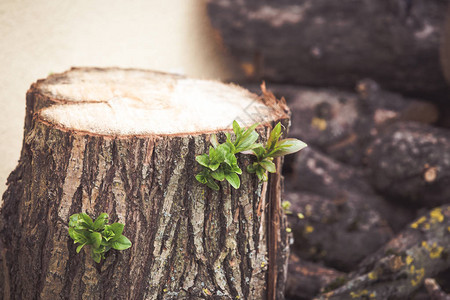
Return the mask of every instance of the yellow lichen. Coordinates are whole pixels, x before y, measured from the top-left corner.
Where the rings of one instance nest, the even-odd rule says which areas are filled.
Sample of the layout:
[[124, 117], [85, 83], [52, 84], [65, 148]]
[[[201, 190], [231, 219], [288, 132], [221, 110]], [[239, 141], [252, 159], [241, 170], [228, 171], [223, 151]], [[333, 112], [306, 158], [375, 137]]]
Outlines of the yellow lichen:
[[321, 131], [325, 130], [327, 127], [327, 121], [324, 119], [316, 117], [314, 117], [311, 122], [311, 126], [316, 128], [320, 130]]
[[442, 253], [444, 249], [442, 246], [438, 246], [436, 242], [434, 242], [431, 246], [425, 241], [422, 242], [422, 247], [423, 247], [429, 251], [429, 257], [432, 259], [440, 258]]
[[423, 216], [409, 226], [412, 228], [416, 229], [420, 226], [419, 225], [423, 223], [427, 220], [425, 216]]
[[309, 225], [305, 227], [305, 233], [308, 234], [313, 232], [314, 231], [314, 227]]
[[211, 296], [212, 295], [210, 291], [206, 288], [204, 288], [203, 291], [206, 295]]
[[405, 265], [402, 259], [402, 257], [398, 256], [396, 256], [389, 260], [389, 266], [392, 271], [396, 271], [400, 269]]
[[371, 280], [376, 280], [378, 278], [378, 274], [374, 271], [369, 273], [368, 274], [368, 278]]
[[432, 248], [431, 252], [430, 250], [430, 258], [433, 259], [440, 258], [442, 253], [444, 249], [443, 247], [439, 246], [435, 248]]
[[283, 210], [290, 210], [288, 209], [292, 206], [291, 205], [290, 201], [282, 201], [281, 206]]
[[287, 226], [286, 231], [287, 233], [291, 233], [292, 231], [292, 229], [288, 227]]
[[305, 217], [302, 213], [298, 213], [297, 216], [299, 219], [304, 219]]
[[350, 296], [353, 298], [360, 298], [360, 297], [369, 295], [369, 291], [367, 290], [361, 290], [363, 291], [355, 292], [350, 292]]
[[406, 258], [406, 264], [409, 265], [414, 261], [414, 258], [408, 255]]
[[443, 222], [444, 218], [444, 215], [442, 213], [442, 208], [434, 208], [430, 213], [430, 215], [432, 223], [434, 223], [439, 222], [439, 223]]
[[412, 273], [413, 277], [411, 280], [411, 282], [412, 286], [416, 286], [420, 284], [421, 284], [423, 277], [424, 279], [425, 272], [424, 267], [416, 270], [413, 264], [410, 268], [410, 272]]

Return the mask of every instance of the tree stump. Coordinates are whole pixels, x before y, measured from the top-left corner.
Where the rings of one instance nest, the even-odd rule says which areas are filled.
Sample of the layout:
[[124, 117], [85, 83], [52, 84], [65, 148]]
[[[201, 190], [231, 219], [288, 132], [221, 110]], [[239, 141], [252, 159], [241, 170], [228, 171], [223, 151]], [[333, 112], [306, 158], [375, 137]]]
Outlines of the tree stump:
[[[232, 121], [236, 120], [244, 127], [259, 121], [257, 130], [264, 142], [273, 125], [279, 121], [288, 126], [289, 112], [285, 104], [266, 91], [259, 97], [236, 86], [144, 70], [76, 68], [61, 74], [55, 74], [32, 85], [27, 95], [27, 111], [22, 155], [18, 165], [9, 177], [0, 219], [3, 278], [0, 289], [5, 299], [224, 299], [283, 299], [288, 250], [285, 220], [280, 208], [281, 182], [281, 159], [276, 160], [278, 172], [269, 176], [268, 182], [260, 183], [255, 175], [243, 172], [240, 189], [234, 190], [225, 180], [217, 193], [196, 181], [195, 174], [201, 169], [194, 157], [208, 151], [210, 134], [216, 133], [220, 139], [232, 129]], [[87, 251], [77, 254], [73, 242], [68, 235], [68, 216], [84, 211], [94, 218], [104, 211], [110, 215], [111, 221], [125, 223], [125, 234], [133, 244], [130, 249], [120, 252], [111, 249], [101, 263], [95, 263]], [[251, 156], [239, 156], [239, 162], [244, 169], [251, 161]]]

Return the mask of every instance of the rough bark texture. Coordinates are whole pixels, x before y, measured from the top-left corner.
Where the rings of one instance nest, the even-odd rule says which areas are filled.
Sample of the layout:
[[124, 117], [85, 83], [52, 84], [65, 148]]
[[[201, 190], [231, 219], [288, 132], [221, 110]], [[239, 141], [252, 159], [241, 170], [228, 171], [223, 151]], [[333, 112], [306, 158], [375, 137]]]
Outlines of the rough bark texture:
[[334, 198], [327, 198], [305, 192], [287, 193], [286, 198], [291, 204], [289, 211], [288, 220], [294, 236], [294, 242], [291, 251], [303, 259], [323, 262], [326, 266], [347, 272], [352, 271], [356, 265], [369, 255], [376, 251], [393, 237], [392, 230], [379, 212], [373, 208], [373, 203], [363, 197], [358, 197], [353, 194]]
[[290, 299], [303, 300], [307, 300], [311, 299], [319, 293], [323, 288], [345, 280], [346, 274], [333, 269], [324, 267], [317, 264], [302, 260], [292, 253], [290, 256], [288, 271], [288, 279], [286, 283], [286, 296]]
[[338, 86], [350, 88], [359, 80], [367, 77], [375, 79], [388, 89], [407, 92], [435, 93], [447, 89], [441, 70], [439, 56], [440, 35], [444, 23], [447, 1], [436, 0], [426, 1], [397, 0], [381, 1], [364, 0], [360, 1], [348, 0], [338, 2], [323, 0], [295, 0], [273, 1], [246, 0], [242, 1], [224, 0], [208, 0], [208, 10], [212, 24], [221, 33], [224, 43], [238, 61], [249, 78], [253, 80], [262, 78], [271, 81], [317, 86]]
[[[413, 121], [428, 124], [433, 124], [438, 120], [439, 114], [436, 106], [432, 103], [404, 97], [398, 94], [383, 90], [374, 80], [366, 79], [358, 82], [356, 86], [357, 93], [329, 88], [311, 88], [288, 85], [271, 84], [269, 87], [272, 92], [279, 97], [285, 97], [292, 112], [292, 123], [289, 133], [291, 137], [299, 138], [328, 155], [342, 162], [360, 166], [365, 163], [365, 154], [367, 147], [387, 126], [400, 121]], [[259, 88], [248, 86], [256, 92]]]
[[411, 294], [422, 286], [426, 278], [433, 277], [450, 267], [450, 261], [448, 255], [448, 249], [450, 249], [450, 205], [446, 205], [436, 208], [416, 220], [406, 229], [398, 235], [376, 253], [368, 258], [359, 266], [357, 271], [350, 276], [350, 280], [341, 287], [331, 292], [322, 295], [321, 299], [392, 299], [409, 299]]
[[433, 279], [431, 278], [427, 278], [424, 283], [431, 300], [450, 300], [450, 295], [444, 292], [437, 282]]
[[415, 123], [398, 123], [387, 130], [371, 145], [368, 151], [368, 163], [373, 174], [372, 181], [375, 187], [392, 198], [396, 198], [418, 206], [432, 207], [441, 204], [447, 203], [450, 196], [450, 135], [448, 131], [433, 127]]
[[[391, 228], [397, 231], [401, 229], [413, 219], [415, 215], [408, 209], [388, 202], [374, 192], [367, 179], [367, 171], [346, 165], [336, 161], [322, 154], [311, 147], [295, 155], [293, 165], [292, 173], [286, 181], [286, 187], [288, 191], [293, 192], [310, 193], [319, 195], [332, 202], [335, 207], [350, 207], [353, 212], [363, 212], [365, 207], [370, 207], [383, 216], [383, 219], [387, 220]], [[359, 219], [364, 220], [366, 219], [355, 216], [355, 220]]]
[[[0, 219], [2, 251], [2, 274], [0, 288], [5, 299], [192, 299], [265, 299], [283, 299], [286, 266], [281, 265], [289, 255], [285, 222], [280, 210], [281, 180], [279, 173], [271, 177], [267, 183], [259, 183], [254, 175], [243, 172], [241, 176], [241, 189], [235, 190], [223, 183], [219, 192], [215, 192], [198, 183], [194, 177], [199, 167], [195, 160], [195, 156], [206, 152], [209, 146], [209, 133], [132, 136], [109, 136], [69, 130], [43, 120], [38, 112], [34, 119], [30, 116], [40, 108], [51, 105], [52, 100], [39, 93], [39, 82], [28, 94], [26, 124], [22, 155], [18, 166], [9, 177]], [[83, 211], [94, 217], [106, 211], [114, 222], [125, 223], [125, 234], [134, 244], [131, 248], [122, 252], [111, 250], [100, 264], [96, 264], [87, 253], [76, 254], [74, 245], [67, 232], [69, 215]], [[258, 129], [264, 140], [272, 124], [268, 122]], [[287, 125], [288, 115], [279, 107], [283, 116], [279, 120]], [[243, 167], [250, 162], [249, 156], [239, 158]], [[278, 222], [273, 222], [276, 215]]]
[[440, 49], [440, 59], [441, 57], [442, 70], [448, 84], [450, 84], [450, 5], [447, 9], [446, 17], [446, 21], [444, 27], [442, 35], [442, 41]]

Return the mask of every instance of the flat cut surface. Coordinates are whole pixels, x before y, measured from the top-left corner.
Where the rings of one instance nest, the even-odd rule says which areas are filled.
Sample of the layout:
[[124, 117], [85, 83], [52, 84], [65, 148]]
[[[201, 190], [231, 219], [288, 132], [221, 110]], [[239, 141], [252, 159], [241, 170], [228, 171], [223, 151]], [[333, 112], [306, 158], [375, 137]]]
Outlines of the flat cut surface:
[[53, 75], [39, 84], [39, 89], [44, 95], [64, 101], [68, 104], [54, 105], [41, 111], [40, 116], [45, 120], [65, 128], [107, 135], [136, 135], [190, 133], [232, 128], [232, 121], [236, 120], [243, 126], [248, 126], [256, 122], [267, 122], [276, 119], [276, 112], [265, 104], [255, 95], [240, 87], [207, 80], [191, 79], [175, 75], [141, 70], [109, 69], [82, 69], [71, 69], [67, 73]]

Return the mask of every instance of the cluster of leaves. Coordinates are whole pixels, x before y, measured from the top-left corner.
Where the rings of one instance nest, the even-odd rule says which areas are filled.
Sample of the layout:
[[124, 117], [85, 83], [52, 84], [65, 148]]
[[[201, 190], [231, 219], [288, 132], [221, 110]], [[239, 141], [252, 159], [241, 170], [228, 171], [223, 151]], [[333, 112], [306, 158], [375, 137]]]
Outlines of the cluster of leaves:
[[203, 154], [196, 157], [197, 162], [204, 167], [202, 171], [195, 176], [197, 180], [214, 190], [219, 190], [219, 187], [215, 180], [220, 181], [226, 180], [237, 190], [240, 186], [240, 180], [238, 174], [242, 174], [242, 170], [238, 167], [236, 154], [242, 152], [250, 150], [258, 146], [259, 145], [255, 143], [259, 136], [255, 130], [258, 124], [255, 124], [246, 130], [240, 127], [235, 120], [233, 123], [233, 130], [235, 134], [235, 138], [233, 142], [231, 136], [228, 132], [226, 135], [226, 142], [221, 144], [218, 143], [216, 135], [211, 135], [211, 145], [208, 154]]
[[240, 180], [238, 175], [242, 174], [242, 170], [238, 167], [236, 153], [254, 154], [257, 160], [247, 167], [248, 173], [254, 173], [258, 176], [259, 180], [266, 181], [268, 180], [267, 172], [276, 173], [276, 168], [272, 158], [296, 152], [306, 147], [306, 144], [299, 140], [295, 139], [285, 139], [279, 140], [282, 134], [280, 122], [277, 124], [271, 132], [268, 142], [265, 146], [256, 142], [259, 136], [255, 129], [259, 124], [255, 124], [246, 129], [240, 127], [238, 123], [233, 121], [234, 141], [229, 133], [226, 134], [226, 143], [218, 144], [217, 137], [213, 134], [211, 137], [211, 145], [208, 154], [203, 154], [196, 157], [197, 162], [203, 166], [203, 170], [195, 178], [201, 183], [205, 184], [213, 190], [219, 190], [219, 185], [215, 182], [226, 180], [237, 190], [240, 186]]
[[88, 245], [91, 251], [91, 255], [95, 262], [99, 263], [104, 256], [106, 252], [112, 248], [118, 250], [124, 250], [131, 247], [131, 243], [128, 238], [122, 235], [124, 224], [118, 223], [114, 223], [108, 226], [108, 221], [109, 215], [102, 212], [94, 222], [86, 213], [79, 213], [71, 216], [69, 222], [69, 236], [73, 239], [75, 244], [77, 243], [81, 244], [75, 249], [78, 254], [84, 246]]
[[256, 173], [260, 181], [267, 181], [268, 177], [266, 172], [275, 173], [276, 171], [276, 167], [273, 161], [274, 158], [294, 153], [306, 147], [306, 144], [298, 139], [290, 138], [279, 140], [282, 134], [281, 125], [279, 122], [273, 129], [270, 134], [269, 138], [265, 146], [260, 145], [252, 149], [253, 154], [256, 156], [256, 161], [247, 167], [247, 171], [250, 173]]

